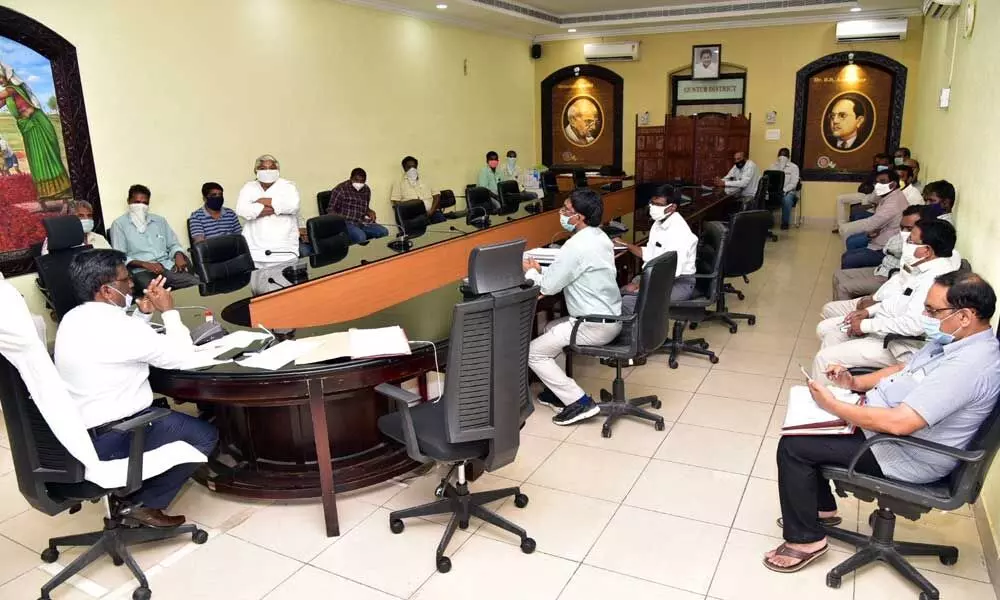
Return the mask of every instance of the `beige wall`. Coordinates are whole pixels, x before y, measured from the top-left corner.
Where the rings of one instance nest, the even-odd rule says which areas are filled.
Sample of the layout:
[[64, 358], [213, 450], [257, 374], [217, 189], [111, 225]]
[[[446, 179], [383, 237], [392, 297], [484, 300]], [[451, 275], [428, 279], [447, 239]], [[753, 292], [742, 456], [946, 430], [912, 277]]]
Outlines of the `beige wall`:
[[[635, 114], [650, 111], [652, 124], [662, 124], [668, 109], [669, 73], [690, 66], [692, 45], [722, 43], [722, 61], [747, 68], [746, 111], [752, 115], [751, 157], [764, 169], [772, 163], [780, 146], [791, 146], [796, 72], [803, 66], [820, 57], [840, 51], [861, 50], [881, 53], [902, 63], [909, 68], [902, 138], [904, 143], [910, 142], [913, 135], [916, 110], [912, 101], [919, 82], [922, 30], [921, 19], [910, 19], [908, 38], [901, 42], [882, 42], [863, 44], [836, 44], [834, 23], [674, 33], [616, 38], [641, 41], [640, 61], [601, 64], [624, 77], [624, 141], [623, 166], [627, 173], [634, 172]], [[543, 58], [535, 63], [535, 104], [540, 107], [540, 81], [560, 68], [584, 62], [583, 43], [612, 40], [608, 38], [543, 43]], [[805, 183], [803, 193], [804, 215], [808, 217], [833, 219], [836, 194], [856, 190], [857, 184], [817, 183]], [[778, 112], [777, 124], [782, 136], [779, 141], [765, 141], [765, 113], [772, 110]], [[540, 157], [541, 132], [536, 126], [535, 145]]]
[[[73, 43], [77, 48], [104, 213], [108, 222], [123, 211], [125, 192], [131, 183], [144, 183], [153, 189], [152, 210], [165, 216], [184, 240], [186, 216], [200, 204], [200, 184], [211, 179], [223, 184], [231, 207], [241, 184], [251, 177], [252, 159], [266, 151], [281, 159], [283, 175], [299, 184], [305, 217], [316, 215], [315, 193], [346, 179], [353, 166], [367, 169], [380, 219], [390, 221], [388, 194], [391, 180], [401, 174], [399, 160], [408, 153], [420, 157], [422, 173], [438, 188], [460, 188], [473, 181], [487, 150], [519, 149], [523, 164], [534, 164], [533, 69], [526, 42], [324, 0], [179, 0], [155, 3], [126, 0], [1, 0], [4, 5], [40, 21]], [[41, 304], [30, 277], [14, 281], [36, 311]]]
[[[1000, 93], [1000, 70], [996, 58], [1000, 53], [1000, 3], [980, 0], [974, 35], [967, 40], [961, 35], [962, 19], [958, 17], [949, 22], [927, 20], [925, 27], [921, 86], [914, 100], [918, 108], [913, 150], [919, 154], [925, 181], [947, 179], [957, 187], [957, 222], [959, 252], [969, 259], [975, 270], [1000, 290], [1000, 255], [997, 244], [1000, 233], [1000, 209], [995, 186], [996, 158], [1000, 152], [1000, 114], [996, 109], [996, 100]], [[989, 518], [996, 545], [1000, 548], [1000, 479], [995, 462], [981, 499]], [[951, 107], [946, 110], [937, 108], [940, 89], [947, 86], [954, 55]]]

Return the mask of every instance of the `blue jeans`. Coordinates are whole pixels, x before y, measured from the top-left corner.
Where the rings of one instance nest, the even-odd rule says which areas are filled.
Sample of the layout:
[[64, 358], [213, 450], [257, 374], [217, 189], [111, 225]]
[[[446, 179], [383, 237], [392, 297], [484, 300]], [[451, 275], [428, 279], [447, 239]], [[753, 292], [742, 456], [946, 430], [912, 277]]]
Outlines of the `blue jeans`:
[[841, 260], [841, 269], [848, 269], [868, 267], [875, 267], [881, 264], [885, 254], [880, 250], [873, 250], [866, 247], [850, 249], [843, 253]]
[[299, 257], [306, 257], [311, 256], [314, 252], [312, 247], [310, 243], [299, 241]]
[[358, 224], [347, 222], [347, 231], [352, 243], [364, 243], [369, 239], [380, 238], [388, 235], [388, 229], [380, 224], [374, 223], [364, 223]]
[[[173, 411], [167, 416], [151, 423], [146, 428], [144, 451], [149, 451], [177, 440], [187, 442], [206, 455], [212, 452], [218, 442], [218, 430], [209, 423], [185, 414]], [[190, 476], [196, 471], [200, 464], [195, 463], [177, 465], [157, 476], [144, 481], [141, 488], [127, 498], [131, 502], [140, 503], [145, 507], [164, 510], [170, 503]], [[102, 460], [109, 460], [125, 458], [129, 456], [131, 432], [122, 432], [108, 431], [92, 437], [98, 457]]]
[[871, 217], [873, 213], [870, 210], [870, 205], [859, 205], [852, 207], [850, 214], [849, 221], [852, 222], [860, 220]]
[[790, 191], [783, 196], [782, 205], [781, 225], [785, 227], [789, 226], [791, 217], [792, 210], [797, 203], [798, 199], [798, 196], [795, 191]]
[[436, 224], [445, 222], [447, 219], [444, 215], [442, 211], [439, 209], [429, 216], [428, 220], [430, 224]]
[[855, 250], [867, 247], [869, 242], [868, 236], [865, 232], [849, 235], [845, 241], [846, 249], [849, 250]]

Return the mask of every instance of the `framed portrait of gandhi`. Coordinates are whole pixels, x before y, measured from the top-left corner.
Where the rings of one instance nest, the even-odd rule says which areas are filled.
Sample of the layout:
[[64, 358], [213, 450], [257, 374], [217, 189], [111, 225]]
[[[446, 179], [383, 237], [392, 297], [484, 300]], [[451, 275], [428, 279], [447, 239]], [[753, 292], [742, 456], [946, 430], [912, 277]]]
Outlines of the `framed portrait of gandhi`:
[[549, 167], [558, 170], [611, 168], [620, 172], [622, 157], [622, 115], [623, 79], [610, 70], [594, 65], [577, 65], [556, 71], [542, 82], [542, 161]]
[[803, 67], [797, 74], [792, 159], [799, 165], [803, 180], [834, 181], [860, 181], [870, 172], [874, 155], [897, 147], [900, 139], [907, 70], [905, 66], [885, 56], [868, 52], [844, 52], [826, 56]]

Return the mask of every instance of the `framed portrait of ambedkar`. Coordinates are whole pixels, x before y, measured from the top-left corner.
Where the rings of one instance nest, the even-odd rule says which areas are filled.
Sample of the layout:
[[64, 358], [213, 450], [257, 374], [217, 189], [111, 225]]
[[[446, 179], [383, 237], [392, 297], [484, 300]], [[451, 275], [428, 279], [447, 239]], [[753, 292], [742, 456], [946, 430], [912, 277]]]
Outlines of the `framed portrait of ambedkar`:
[[560, 69], [542, 81], [542, 160], [548, 167], [559, 170], [583, 169], [594, 170], [609, 166], [620, 172], [622, 156], [623, 79], [614, 72], [596, 65], [579, 65]]
[[900, 140], [907, 71], [903, 65], [885, 56], [866, 52], [845, 52], [826, 56], [802, 68], [797, 75], [792, 161], [799, 165], [804, 180], [836, 181], [860, 181], [870, 172], [874, 155], [895, 148]]
[[0, 270], [8, 277], [33, 269], [33, 259], [46, 236], [42, 220], [49, 216], [68, 214], [73, 200], [87, 201], [92, 205], [97, 231], [103, 231], [94, 167], [75, 49], [69, 42], [40, 23], [12, 10], [0, 7]]

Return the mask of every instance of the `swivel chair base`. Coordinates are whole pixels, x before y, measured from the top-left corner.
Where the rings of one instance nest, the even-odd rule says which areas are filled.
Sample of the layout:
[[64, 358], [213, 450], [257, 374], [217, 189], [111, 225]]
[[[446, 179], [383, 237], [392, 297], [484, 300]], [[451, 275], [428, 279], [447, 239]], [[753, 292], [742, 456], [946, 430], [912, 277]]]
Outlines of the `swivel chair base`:
[[[132, 594], [132, 600], [149, 600], [152, 594], [145, 575], [129, 551], [128, 546], [149, 542], [169, 539], [190, 533], [193, 543], [202, 544], [208, 540], [208, 533], [194, 525], [187, 524], [172, 528], [154, 528], [134, 525], [123, 511], [112, 510], [109, 517], [104, 518], [104, 530], [49, 539], [49, 545], [40, 555], [42, 561], [53, 564], [59, 557], [58, 546], [90, 546], [42, 587], [39, 600], [52, 600], [50, 595], [55, 588], [83, 570], [105, 554], [110, 556], [115, 566], [126, 565], [140, 586]], [[73, 508], [70, 512], [76, 512], [80, 508]]]
[[[715, 311], [709, 312], [704, 321], [720, 320], [728, 325], [730, 333], [734, 334], [738, 332], [738, 326], [737, 319], [742, 319], [747, 320], [749, 326], [754, 326], [756, 322], [756, 316], [748, 313], [742, 313], [730, 312], [727, 307], [726, 298], [726, 293], [735, 293], [739, 299], [743, 300], [745, 297], [741, 291], [735, 288], [730, 284], [726, 283], [718, 297]], [[745, 276], [743, 276], [744, 281], [749, 283], [749, 279]], [[692, 323], [692, 329], [696, 329], [696, 324]]]
[[[665, 428], [665, 422], [662, 416], [650, 412], [640, 407], [648, 404], [655, 409], [662, 408], [662, 402], [654, 395], [639, 397], [630, 399], [626, 397], [624, 380], [622, 376], [622, 366], [620, 361], [616, 359], [603, 359], [601, 364], [616, 367], [616, 377], [612, 383], [612, 392], [602, 389], [600, 393], [601, 400], [600, 407], [600, 414], [607, 417], [602, 427], [602, 437], [607, 438], [612, 437], [612, 426], [620, 417], [629, 416], [652, 421], [656, 430], [662, 432]], [[632, 360], [631, 364], [638, 364], [645, 363], [644, 359], [639, 363]]]
[[[660, 349], [661, 352], [669, 352], [668, 366], [672, 369], [677, 369], [679, 365], [676, 357], [682, 352], [704, 356], [708, 357], [711, 364], [718, 364], [719, 358], [713, 351], [709, 350], [709, 344], [704, 338], [698, 338], [687, 340], [683, 339], [683, 334], [686, 327], [687, 323], [683, 321], [674, 321], [673, 334], [671, 338], [666, 341]], [[691, 323], [692, 330], [697, 328], [697, 323]]]
[[827, 587], [840, 588], [843, 576], [875, 561], [883, 561], [921, 590], [919, 600], [938, 600], [940, 591], [903, 557], [910, 556], [937, 556], [943, 565], [953, 565], [958, 561], [959, 549], [950, 546], [894, 541], [895, 514], [887, 508], [879, 508], [868, 518], [873, 531], [870, 536], [855, 532], [834, 528], [826, 528], [826, 535], [854, 545], [859, 548], [858, 552], [828, 572], [826, 580]]
[[[452, 515], [436, 551], [436, 567], [441, 574], [451, 571], [451, 560], [444, 554], [457, 528], [468, 529], [470, 517], [475, 516], [492, 525], [518, 536], [521, 540], [520, 547], [523, 553], [530, 554], [536, 549], [536, 542], [526, 534], [524, 530], [484, 506], [489, 503], [513, 495], [515, 506], [521, 509], [528, 505], [529, 498], [516, 487], [473, 493], [469, 492], [465, 476], [466, 463], [459, 463], [443, 478], [435, 493], [439, 500], [407, 509], [394, 511], [389, 515], [390, 529], [394, 534], [403, 533], [405, 526], [402, 519], [450, 513]], [[457, 481], [453, 485], [449, 479], [453, 471], [457, 471]]]

